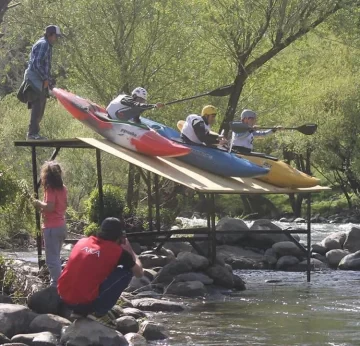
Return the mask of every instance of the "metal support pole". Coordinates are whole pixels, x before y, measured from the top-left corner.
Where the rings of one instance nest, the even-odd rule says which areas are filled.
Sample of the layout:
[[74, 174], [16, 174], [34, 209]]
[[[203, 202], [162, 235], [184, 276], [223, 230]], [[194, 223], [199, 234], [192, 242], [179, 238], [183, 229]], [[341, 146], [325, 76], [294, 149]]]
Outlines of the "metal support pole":
[[211, 257], [211, 263], [214, 265], [216, 261], [216, 237], [215, 218], [215, 196], [212, 192], [211, 197], [211, 235], [212, 233], [211, 242], [212, 246]]
[[151, 173], [152, 172], [148, 171], [147, 183], [148, 201], [148, 214], [149, 230], [151, 231], [153, 230], [153, 226], [152, 207], [152, 197], [151, 178]]
[[[39, 268], [41, 267], [42, 253], [42, 239], [41, 230], [40, 217], [40, 213], [35, 207], [36, 228], [36, 240], [37, 246], [38, 260], [38, 264]], [[35, 197], [36, 198], [38, 198], [38, 189], [37, 172], [36, 151], [36, 147], [32, 145], [32, 162], [33, 184], [33, 189]]]
[[159, 177], [156, 173], [154, 179], [155, 197], [155, 202], [156, 220], [156, 230], [160, 232], [161, 225], [160, 218], [160, 204], [159, 185]]
[[208, 246], [208, 258], [210, 261], [212, 254], [212, 250], [211, 231], [211, 210], [210, 195], [208, 194], [204, 194], [206, 210], [207, 218], [207, 228], [208, 232], [207, 236]]
[[98, 185], [99, 201], [99, 223], [100, 225], [104, 218], [104, 206], [103, 187], [102, 178], [101, 159], [101, 151], [98, 149], [96, 149], [96, 154], [97, 174]]
[[307, 200], [307, 282], [310, 282], [311, 280], [310, 274], [311, 270], [311, 193], [309, 193], [307, 197], [308, 197]]

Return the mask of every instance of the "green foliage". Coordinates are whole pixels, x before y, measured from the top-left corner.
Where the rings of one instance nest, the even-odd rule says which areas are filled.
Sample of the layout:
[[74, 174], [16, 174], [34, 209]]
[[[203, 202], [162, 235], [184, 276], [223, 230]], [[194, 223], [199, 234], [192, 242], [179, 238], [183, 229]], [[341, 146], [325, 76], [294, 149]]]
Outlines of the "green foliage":
[[84, 235], [88, 237], [91, 236], [96, 235], [99, 229], [99, 225], [96, 223], [93, 222], [84, 228]]
[[[116, 217], [121, 218], [123, 214], [125, 203], [124, 195], [122, 189], [117, 186], [107, 184], [103, 186], [103, 203], [104, 201], [103, 219], [110, 217]], [[100, 225], [101, 222], [100, 217], [100, 209], [99, 192], [96, 187], [91, 193], [88, 199], [85, 203], [88, 220], [93, 223]]]

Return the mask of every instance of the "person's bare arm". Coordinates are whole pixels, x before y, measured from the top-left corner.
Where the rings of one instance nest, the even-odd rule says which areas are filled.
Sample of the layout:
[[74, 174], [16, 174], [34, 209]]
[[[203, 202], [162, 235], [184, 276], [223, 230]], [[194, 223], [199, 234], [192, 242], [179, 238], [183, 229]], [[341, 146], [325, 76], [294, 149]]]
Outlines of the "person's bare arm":
[[135, 264], [131, 269], [135, 277], [142, 277], [143, 275], [143, 268], [141, 262], [138, 257], [135, 253], [130, 244], [127, 238], [125, 238], [125, 242], [122, 245], [123, 249], [130, 253], [131, 257], [132, 256], [135, 263]]

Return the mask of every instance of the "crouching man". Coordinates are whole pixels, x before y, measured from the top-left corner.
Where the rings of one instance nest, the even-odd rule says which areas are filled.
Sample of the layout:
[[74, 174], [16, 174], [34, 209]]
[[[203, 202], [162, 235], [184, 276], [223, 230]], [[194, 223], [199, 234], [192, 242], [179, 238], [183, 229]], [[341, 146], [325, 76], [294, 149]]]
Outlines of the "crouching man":
[[134, 252], [125, 234], [122, 222], [116, 218], [107, 218], [102, 223], [97, 235], [81, 239], [77, 242], [72, 251], [68, 261], [58, 281], [58, 292], [62, 300], [73, 312], [73, 318], [87, 317], [111, 328], [116, 328], [115, 317], [111, 310], [116, 303], [122, 293], [129, 284], [133, 275], [140, 278], [143, 274], [143, 269], [140, 261]]

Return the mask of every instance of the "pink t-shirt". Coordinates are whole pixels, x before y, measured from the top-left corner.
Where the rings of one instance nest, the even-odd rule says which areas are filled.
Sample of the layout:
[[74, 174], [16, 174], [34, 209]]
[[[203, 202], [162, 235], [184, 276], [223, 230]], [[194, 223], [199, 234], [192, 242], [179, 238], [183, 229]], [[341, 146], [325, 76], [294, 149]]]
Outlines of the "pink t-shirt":
[[54, 228], [63, 226], [65, 223], [65, 214], [67, 207], [67, 190], [65, 186], [61, 189], [53, 189], [49, 188], [45, 190], [43, 202], [47, 203], [51, 202], [55, 204], [53, 212], [48, 212], [44, 211], [42, 212], [43, 218], [43, 223], [42, 228]]

